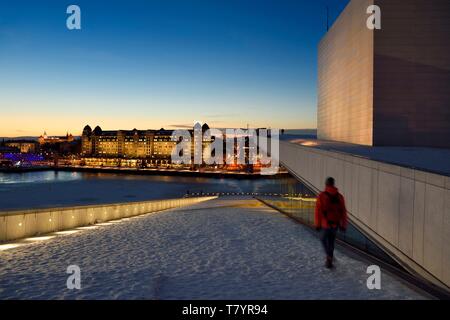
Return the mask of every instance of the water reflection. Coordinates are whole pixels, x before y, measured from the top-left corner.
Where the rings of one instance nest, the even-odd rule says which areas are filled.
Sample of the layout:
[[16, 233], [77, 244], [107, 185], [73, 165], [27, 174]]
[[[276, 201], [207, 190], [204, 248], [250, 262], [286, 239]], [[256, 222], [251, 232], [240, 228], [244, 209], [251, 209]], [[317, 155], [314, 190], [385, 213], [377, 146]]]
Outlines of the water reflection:
[[47, 171], [34, 171], [36, 172], [13, 173], [0, 173], [0, 184], [18, 184], [39, 183], [61, 181], [68, 181], [79, 180], [83, 178], [83, 173], [75, 172], [69, 172]]

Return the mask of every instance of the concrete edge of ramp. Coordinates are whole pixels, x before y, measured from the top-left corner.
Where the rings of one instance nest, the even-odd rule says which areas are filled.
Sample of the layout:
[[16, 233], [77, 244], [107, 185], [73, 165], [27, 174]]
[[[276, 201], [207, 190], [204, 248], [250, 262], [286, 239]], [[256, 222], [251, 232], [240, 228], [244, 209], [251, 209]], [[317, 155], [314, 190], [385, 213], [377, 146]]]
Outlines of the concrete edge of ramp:
[[193, 198], [184, 198], [144, 201], [138, 202], [108, 204], [104, 205], [84, 206], [57, 208], [30, 210], [20, 210], [0, 213], [0, 243], [60, 231], [91, 225], [100, 222], [105, 222], [128, 217], [132, 217], [148, 213], [191, 205], [217, 198], [218, 197], [197, 197]]

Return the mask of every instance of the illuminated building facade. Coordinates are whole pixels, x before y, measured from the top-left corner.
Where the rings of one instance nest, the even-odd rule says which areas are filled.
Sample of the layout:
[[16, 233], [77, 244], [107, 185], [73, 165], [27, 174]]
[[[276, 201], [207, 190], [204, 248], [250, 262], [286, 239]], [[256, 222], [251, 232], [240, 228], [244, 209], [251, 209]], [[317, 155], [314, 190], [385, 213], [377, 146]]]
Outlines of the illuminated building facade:
[[[159, 130], [122, 130], [104, 131], [98, 126], [93, 129], [88, 125], [84, 127], [81, 137], [81, 153], [84, 163], [89, 166], [107, 166], [115, 167], [128, 166], [135, 167], [139, 166], [144, 167], [150, 166], [171, 165], [172, 152], [176, 146], [177, 142], [172, 140], [172, 136], [173, 130], [166, 130], [162, 128]], [[191, 150], [192, 166], [194, 162], [194, 148], [199, 148], [199, 143], [201, 143], [202, 157], [203, 161], [211, 151], [211, 144], [215, 138], [213, 137], [211, 142], [203, 135], [210, 127], [206, 124], [202, 125], [198, 123], [190, 131], [192, 141]], [[229, 161], [230, 157], [234, 159], [228, 167], [238, 169], [236, 155], [239, 151], [239, 145], [236, 144], [230, 155], [226, 154], [225, 144], [223, 148], [224, 160]], [[249, 160], [249, 152], [250, 148], [248, 139], [244, 139], [244, 154], [247, 161]], [[197, 141], [194, 137], [194, 132], [200, 131], [202, 135], [202, 141]]]
[[67, 133], [66, 136], [60, 136], [62, 137], [56, 136], [48, 136], [46, 132], [44, 132], [38, 139], [38, 141], [40, 145], [47, 144], [65, 143], [69, 143], [74, 141], [74, 138], [72, 134]]
[[118, 157], [143, 158], [151, 156], [152, 152], [152, 147], [155, 131], [151, 130], [136, 130], [138, 129], [128, 130], [104, 131], [98, 126], [93, 130], [87, 125], [83, 130], [81, 139], [82, 141], [82, 154], [109, 157]]
[[37, 142], [33, 141], [23, 140], [16, 140], [12, 141], [8, 141], [3, 144], [7, 147], [16, 149], [18, 152], [23, 153], [35, 153], [39, 150], [39, 146]]
[[172, 130], [167, 130], [163, 129], [157, 130], [126, 130], [104, 131], [98, 126], [93, 129], [87, 125], [83, 130], [81, 138], [81, 144], [82, 156], [89, 157], [133, 159], [144, 159], [150, 164], [170, 164], [171, 154], [176, 142], [171, 140]]
[[152, 159], [157, 162], [159, 160], [160, 163], [169, 164], [171, 157], [172, 151], [176, 145], [176, 141], [171, 141], [172, 130], [167, 130], [162, 129], [155, 132], [153, 138], [153, 147], [151, 155]]

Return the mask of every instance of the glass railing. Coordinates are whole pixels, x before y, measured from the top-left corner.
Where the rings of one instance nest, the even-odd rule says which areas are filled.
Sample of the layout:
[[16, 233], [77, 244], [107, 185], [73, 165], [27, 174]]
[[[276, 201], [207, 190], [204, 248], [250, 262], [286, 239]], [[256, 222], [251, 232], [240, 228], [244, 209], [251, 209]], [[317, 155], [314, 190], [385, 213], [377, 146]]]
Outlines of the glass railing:
[[[280, 185], [277, 196], [258, 196], [257, 198], [301, 223], [311, 228], [314, 228], [314, 214], [316, 197], [312, 191], [299, 182], [293, 183], [291, 178], [286, 178], [286, 184], [280, 183]], [[403, 268], [377, 245], [361, 232], [350, 222], [345, 233], [338, 232], [337, 238], [349, 245], [381, 260], [397, 268], [401, 269]]]
[[[259, 200], [294, 219], [310, 229], [319, 237], [320, 233], [314, 231], [314, 216], [316, 200], [316, 195], [304, 185], [293, 177], [286, 177], [270, 189], [275, 195], [265, 195], [261, 194], [254, 196]], [[448, 292], [434, 285], [417, 275], [407, 271], [390, 256], [380, 245], [373, 241], [350, 222], [345, 233], [339, 231], [337, 237], [342, 245], [349, 247], [372, 258], [382, 264], [393, 272], [398, 276], [436, 297], [442, 299], [449, 299]]]

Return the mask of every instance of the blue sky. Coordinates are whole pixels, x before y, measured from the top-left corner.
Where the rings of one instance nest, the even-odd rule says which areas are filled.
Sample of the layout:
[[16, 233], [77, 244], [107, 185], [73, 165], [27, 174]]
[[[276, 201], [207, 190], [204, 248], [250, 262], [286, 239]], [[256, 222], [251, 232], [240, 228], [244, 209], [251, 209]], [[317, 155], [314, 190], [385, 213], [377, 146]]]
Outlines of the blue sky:
[[[207, 122], [216, 127], [230, 127], [245, 126], [289, 128], [314, 128], [316, 124], [317, 45], [326, 30], [325, 7], [329, 5], [332, 21], [347, 4], [347, 0], [288, 1], [282, 0], [139, 0], [117, 1], [75, 0], [71, 2], [55, 0], [23, 1], [0, 1], [0, 108], [2, 116], [0, 136], [38, 135], [46, 130], [48, 134], [63, 134], [68, 131], [78, 135], [85, 124], [98, 125], [105, 129], [157, 128], [190, 125], [195, 121]], [[69, 31], [66, 27], [66, 7], [71, 4], [80, 5], [82, 30]]]

